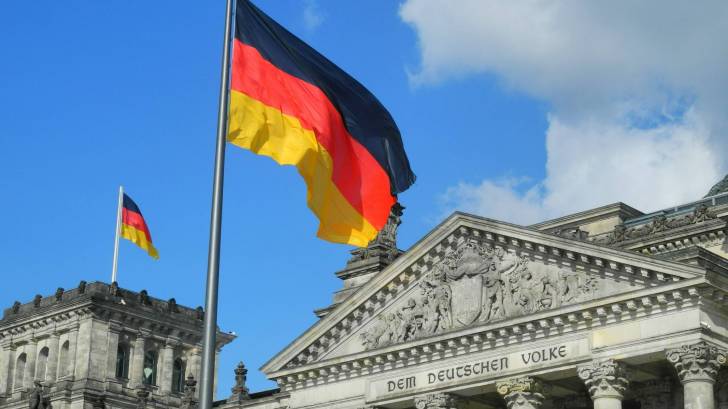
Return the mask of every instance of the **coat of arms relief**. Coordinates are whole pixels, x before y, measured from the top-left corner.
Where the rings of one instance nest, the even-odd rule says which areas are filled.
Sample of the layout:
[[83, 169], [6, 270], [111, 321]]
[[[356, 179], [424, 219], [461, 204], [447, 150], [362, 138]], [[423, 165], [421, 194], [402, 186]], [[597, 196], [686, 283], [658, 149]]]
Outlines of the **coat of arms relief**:
[[[599, 295], [606, 295], [607, 290], [599, 287], [603, 280], [580, 271], [576, 271], [532, 260], [527, 256], [519, 256], [499, 248], [471, 241], [449, 253], [429, 271], [405, 299], [400, 300], [382, 313], [360, 336], [365, 349], [370, 349], [413, 340], [481, 323], [487, 323], [528, 314], [594, 299]], [[631, 284], [610, 281], [609, 294], [627, 289]]]

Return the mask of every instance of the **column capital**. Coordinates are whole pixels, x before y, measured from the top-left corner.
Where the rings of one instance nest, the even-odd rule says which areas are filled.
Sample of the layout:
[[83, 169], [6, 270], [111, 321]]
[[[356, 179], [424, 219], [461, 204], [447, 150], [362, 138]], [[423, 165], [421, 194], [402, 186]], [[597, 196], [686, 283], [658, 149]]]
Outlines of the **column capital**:
[[693, 381], [706, 381], [714, 383], [720, 366], [726, 363], [726, 351], [717, 348], [702, 341], [694, 344], [685, 345], [675, 348], [666, 350], [666, 357], [674, 366], [681, 382], [685, 383]]
[[524, 376], [501, 381], [496, 383], [497, 392], [504, 398], [508, 409], [533, 408], [538, 408], [542, 405], [544, 398], [544, 387], [541, 381], [532, 377]]
[[168, 337], [167, 339], [166, 337], [164, 344], [164, 348], [168, 348], [172, 349], [175, 348], [181, 344], [181, 340], [178, 338], [172, 337]]
[[577, 373], [579, 377], [585, 384], [593, 401], [602, 398], [613, 398], [621, 401], [629, 384], [627, 367], [622, 363], [608, 358], [607, 360], [593, 361], [591, 363], [577, 367]]
[[456, 396], [448, 393], [432, 393], [418, 396], [414, 397], [415, 409], [457, 409], [457, 402], [458, 400]]

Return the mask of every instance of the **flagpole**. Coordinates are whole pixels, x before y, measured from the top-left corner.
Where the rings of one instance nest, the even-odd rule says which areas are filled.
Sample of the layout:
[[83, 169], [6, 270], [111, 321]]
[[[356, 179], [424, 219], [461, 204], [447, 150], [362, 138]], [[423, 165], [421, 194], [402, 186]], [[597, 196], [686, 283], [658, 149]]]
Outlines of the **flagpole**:
[[218, 284], [223, 191], [225, 149], [226, 145], [229, 92], [230, 51], [232, 40], [233, 0], [226, 0], [226, 12], [219, 99], [216, 145], [214, 165], [213, 187], [207, 273], [204, 322], [203, 348], [200, 383], [200, 409], [212, 409], [213, 405], [217, 320]]
[[118, 254], [119, 256], [119, 245], [121, 230], [122, 215], [123, 197], [123, 186], [120, 186], [119, 189], [118, 201], [116, 222], [115, 239], [113, 258], [113, 265], [112, 270], [111, 283], [117, 282]]

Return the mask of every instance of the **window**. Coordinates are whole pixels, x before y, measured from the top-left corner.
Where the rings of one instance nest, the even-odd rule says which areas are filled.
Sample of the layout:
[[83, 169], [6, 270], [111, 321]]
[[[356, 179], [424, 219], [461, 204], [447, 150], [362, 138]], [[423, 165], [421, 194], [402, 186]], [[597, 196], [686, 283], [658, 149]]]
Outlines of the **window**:
[[62, 345], [60, 349], [59, 355], [58, 372], [58, 376], [59, 378], [64, 376], [69, 375], [69, 367], [70, 363], [69, 356], [69, 342], [67, 339]]
[[26, 367], [26, 362], [27, 358], [25, 353], [21, 353], [18, 357], [16, 361], [15, 369], [15, 373], [13, 387], [17, 389], [18, 388], [22, 388], [24, 385], [24, 378]]
[[129, 355], [130, 350], [128, 344], [120, 343], [117, 348], [115, 376], [118, 378], [128, 378], [129, 363], [130, 353]]
[[149, 350], [145, 352], [144, 357], [142, 379], [143, 384], [148, 385], [156, 385], [157, 367], [157, 352], [153, 350]]
[[39, 380], [44, 381], [46, 377], [47, 366], [49, 353], [49, 347], [43, 347], [40, 351], [37, 360], [35, 378]]
[[173, 364], [172, 379], [172, 391], [174, 392], [183, 393], [185, 385], [185, 362], [180, 358], [176, 358]]

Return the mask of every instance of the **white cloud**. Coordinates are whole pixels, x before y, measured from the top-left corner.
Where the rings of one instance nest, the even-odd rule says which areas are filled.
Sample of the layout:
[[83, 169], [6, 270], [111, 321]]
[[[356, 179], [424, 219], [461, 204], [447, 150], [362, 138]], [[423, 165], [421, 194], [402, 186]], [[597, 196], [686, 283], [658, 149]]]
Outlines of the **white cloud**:
[[[551, 110], [546, 138], [547, 154], [546, 179], [536, 183], [538, 194], [518, 195], [523, 186], [488, 180], [477, 186], [459, 185], [445, 194], [447, 203], [493, 217], [501, 217], [516, 221], [533, 221], [535, 211], [541, 219], [621, 200], [646, 211], [701, 197], [726, 167], [724, 156], [715, 154], [728, 148], [728, 127], [723, 113], [728, 101], [728, 39], [728, 2], [707, 0], [698, 4], [676, 0], [615, 1], [547, 0], [504, 1], [488, 0], [407, 0], [400, 9], [401, 18], [417, 31], [421, 50], [421, 67], [411, 78], [416, 85], [439, 83], [455, 77], [484, 73], [495, 74], [507, 86], [548, 102]], [[478, 196], [485, 202], [476, 204]]]
[[321, 10], [316, 0], [306, 0], [304, 5], [303, 16], [304, 27], [305, 26], [307, 30], [312, 31], [318, 28], [325, 20], [325, 16]]

